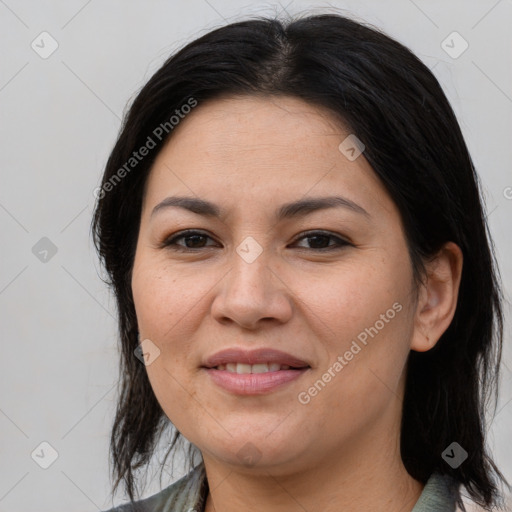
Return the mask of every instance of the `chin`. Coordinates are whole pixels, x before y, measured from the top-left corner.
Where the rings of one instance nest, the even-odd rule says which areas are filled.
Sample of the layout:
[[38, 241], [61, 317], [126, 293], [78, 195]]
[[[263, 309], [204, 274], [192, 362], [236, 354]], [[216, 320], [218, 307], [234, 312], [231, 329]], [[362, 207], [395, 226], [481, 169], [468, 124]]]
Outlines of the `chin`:
[[[276, 435], [264, 433], [260, 436], [256, 435], [249, 424], [242, 432], [238, 431], [231, 436], [225, 433], [227, 436], [213, 445], [211, 436], [203, 445], [208, 454], [224, 464], [240, 468], [247, 468], [253, 472], [259, 469], [268, 470], [279, 466], [283, 472], [287, 472], [297, 467], [297, 462], [304, 450], [304, 443], [298, 442], [297, 437], [287, 431], [287, 438]], [[301, 447], [300, 454], [297, 447]]]

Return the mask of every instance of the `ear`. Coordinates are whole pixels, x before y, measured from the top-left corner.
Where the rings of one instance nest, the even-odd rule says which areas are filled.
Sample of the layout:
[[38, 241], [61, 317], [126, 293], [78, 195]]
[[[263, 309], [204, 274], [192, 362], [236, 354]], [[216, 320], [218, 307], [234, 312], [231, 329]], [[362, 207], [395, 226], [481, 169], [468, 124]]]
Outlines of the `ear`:
[[427, 263], [426, 267], [427, 273], [424, 284], [420, 285], [414, 323], [414, 327], [410, 349], [420, 352], [424, 352], [432, 349], [449, 326], [455, 313], [462, 271], [463, 257], [461, 249], [454, 242], [447, 242], [432, 260]]

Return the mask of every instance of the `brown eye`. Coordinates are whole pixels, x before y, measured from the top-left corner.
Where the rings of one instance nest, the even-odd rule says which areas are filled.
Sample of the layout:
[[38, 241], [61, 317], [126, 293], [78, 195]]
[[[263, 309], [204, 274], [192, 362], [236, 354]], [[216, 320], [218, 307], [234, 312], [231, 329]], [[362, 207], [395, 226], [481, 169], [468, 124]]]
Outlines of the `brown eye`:
[[[305, 247], [308, 249], [323, 251], [331, 250], [343, 247], [351, 244], [345, 240], [339, 237], [327, 232], [315, 231], [304, 234], [298, 239], [300, 240], [307, 239], [311, 240], [310, 247]], [[329, 244], [329, 240], [333, 240], [335, 242], [333, 244]]]
[[[201, 249], [209, 246], [205, 246], [204, 243], [207, 239], [212, 239], [204, 233], [197, 231], [193, 231], [189, 230], [180, 233], [170, 238], [163, 242], [162, 246], [177, 250], [184, 250], [182, 251]], [[182, 239], [186, 242], [183, 244], [177, 242]]]

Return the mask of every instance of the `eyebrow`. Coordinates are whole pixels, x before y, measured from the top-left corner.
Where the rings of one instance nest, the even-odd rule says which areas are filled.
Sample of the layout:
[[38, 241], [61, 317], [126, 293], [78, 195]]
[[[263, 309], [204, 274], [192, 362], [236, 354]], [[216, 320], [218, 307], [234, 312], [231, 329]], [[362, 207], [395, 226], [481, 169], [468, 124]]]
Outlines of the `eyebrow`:
[[[321, 197], [304, 199], [284, 204], [275, 211], [275, 218], [279, 221], [304, 216], [313, 212], [326, 209], [340, 207], [349, 209], [356, 213], [369, 217], [371, 216], [364, 208], [349, 199], [339, 196]], [[166, 198], [154, 207], [151, 214], [151, 218], [158, 212], [171, 207], [178, 207], [206, 217], [219, 218], [222, 216], [223, 212], [220, 207], [213, 203], [202, 199], [184, 196], [172, 196]]]

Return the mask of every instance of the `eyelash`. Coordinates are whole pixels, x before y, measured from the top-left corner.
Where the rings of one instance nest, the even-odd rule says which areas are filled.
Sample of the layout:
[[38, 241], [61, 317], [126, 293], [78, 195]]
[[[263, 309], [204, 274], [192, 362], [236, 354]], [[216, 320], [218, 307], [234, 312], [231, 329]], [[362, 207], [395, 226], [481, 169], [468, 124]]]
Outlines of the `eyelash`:
[[[160, 247], [182, 252], [195, 252], [208, 247], [194, 248], [190, 248], [181, 246], [176, 243], [177, 240], [194, 236], [200, 236], [212, 239], [209, 235], [200, 231], [192, 230], [185, 230], [164, 240]], [[336, 245], [322, 248], [300, 248], [302, 249], [311, 250], [319, 252], [325, 252], [334, 250], [338, 250], [346, 246], [351, 246], [352, 244], [345, 240], [328, 232], [318, 231], [301, 232], [295, 242], [305, 238], [311, 238], [317, 236], [325, 237], [337, 240]]]

